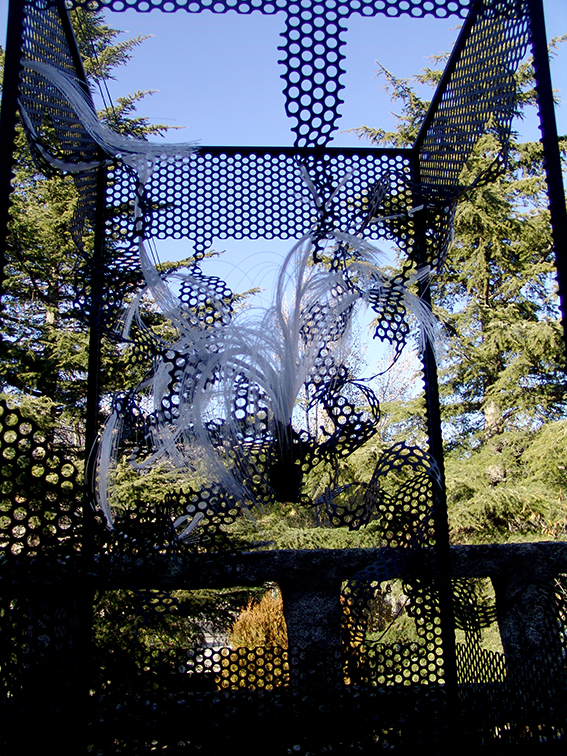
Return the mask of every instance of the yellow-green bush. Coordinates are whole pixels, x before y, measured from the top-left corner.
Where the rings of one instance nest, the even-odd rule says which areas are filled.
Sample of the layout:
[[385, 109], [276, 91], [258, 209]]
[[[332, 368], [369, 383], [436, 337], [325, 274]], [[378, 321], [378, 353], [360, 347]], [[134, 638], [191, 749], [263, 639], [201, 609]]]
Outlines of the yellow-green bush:
[[286, 648], [288, 644], [287, 631], [283, 610], [283, 603], [281, 594], [277, 588], [271, 588], [258, 603], [253, 599], [249, 600], [247, 605], [236, 620], [229, 631], [229, 643], [234, 648], [242, 647], [251, 648], [262, 646], [278, 646]]

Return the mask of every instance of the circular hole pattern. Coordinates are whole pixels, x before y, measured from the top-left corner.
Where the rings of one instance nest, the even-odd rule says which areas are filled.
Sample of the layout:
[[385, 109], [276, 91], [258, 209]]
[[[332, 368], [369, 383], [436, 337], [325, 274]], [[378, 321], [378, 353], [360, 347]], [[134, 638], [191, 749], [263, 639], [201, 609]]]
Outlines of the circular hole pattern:
[[2, 400], [0, 409], [0, 548], [7, 553], [19, 556], [37, 556], [41, 554], [69, 555], [80, 551], [81, 535], [81, 513], [78, 495], [77, 472], [75, 466], [58, 453], [31, 419], [23, 416], [19, 408], [10, 407]]

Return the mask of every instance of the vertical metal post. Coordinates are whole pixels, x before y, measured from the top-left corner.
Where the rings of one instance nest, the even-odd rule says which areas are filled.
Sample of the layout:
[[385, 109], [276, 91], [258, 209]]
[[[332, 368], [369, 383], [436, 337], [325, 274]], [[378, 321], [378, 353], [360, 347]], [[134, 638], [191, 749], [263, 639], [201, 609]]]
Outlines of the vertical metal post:
[[79, 603], [80, 651], [80, 681], [82, 685], [77, 704], [77, 720], [85, 734], [88, 730], [88, 714], [91, 702], [87, 694], [87, 686], [91, 678], [93, 609], [95, 594], [92, 576], [94, 569], [95, 543], [93, 498], [92, 498], [95, 467], [95, 443], [97, 438], [99, 417], [101, 333], [104, 286], [104, 277], [103, 273], [105, 238], [105, 204], [107, 177], [106, 167], [97, 170], [94, 247], [90, 275], [90, 297], [88, 365], [85, 431], [85, 489], [83, 499], [83, 534], [82, 541], [83, 579]]
[[104, 259], [105, 224], [105, 205], [107, 174], [107, 169], [103, 167], [97, 170], [94, 250], [91, 264], [90, 281], [89, 345], [86, 414], [85, 443], [85, 452], [86, 456], [85, 467], [86, 495], [84, 517], [84, 539], [83, 548], [87, 562], [91, 560], [94, 552], [93, 531], [93, 511], [91, 507], [91, 486], [94, 480], [95, 464], [94, 451], [98, 430], [98, 420], [100, 396], [100, 364], [104, 279], [103, 269]]
[[75, 74], [79, 82], [84, 93], [92, 103], [92, 98], [82, 60], [75, 35], [64, 0], [57, 0], [57, 6], [63, 30], [67, 41], [69, 53], [72, 59], [75, 70]]
[[[435, 507], [433, 519], [435, 536], [436, 571], [435, 586], [439, 594], [442, 649], [443, 653], [444, 687], [447, 721], [445, 746], [448, 752], [457, 745], [458, 725], [457, 692], [457, 675], [453, 599], [450, 577], [450, 561], [449, 532], [445, 483], [444, 459], [437, 366], [432, 347], [426, 339], [422, 356], [429, 448], [429, 452], [438, 466], [442, 485], [440, 490], [434, 491]], [[415, 229], [415, 247], [418, 270], [426, 265], [426, 231], [422, 214], [418, 212], [414, 215]], [[419, 160], [419, 150], [415, 149], [412, 164], [413, 180], [417, 186], [421, 183]], [[431, 304], [430, 288], [428, 281], [420, 281], [419, 286], [419, 295], [427, 305]]]
[[10, 196], [12, 191], [11, 183], [13, 176], [15, 142], [17, 119], [17, 103], [19, 83], [19, 77], [21, 69], [21, 51], [23, 43], [24, 25], [24, 0], [10, 0], [9, 6], [2, 101], [0, 124], [0, 276], [0, 298], [3, 292], [2, 282], [4, 278], [3, 273], [6, 260], [6, 242], [9, 217]]
[[548, 188], [549, 206], [557, 271], [557, 278], [565, 341], [567, 346], [567, 214], [555, 115], [543, 5], [542, 0], [528, 0], [531, 41], [540, 119], [541, 142], [543, 147], [545, 173]]

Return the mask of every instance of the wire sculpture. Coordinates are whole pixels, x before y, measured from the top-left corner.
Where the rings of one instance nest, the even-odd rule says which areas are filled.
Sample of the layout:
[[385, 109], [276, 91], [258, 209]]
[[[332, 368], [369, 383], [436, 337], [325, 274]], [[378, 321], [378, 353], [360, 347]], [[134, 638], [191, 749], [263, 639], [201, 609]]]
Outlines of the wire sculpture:
[[[194, 152], [195, 144], [184, 143], [178, 144], [157, 144], [124, 136], [104, 127], [99, 120], [91, 100], [78, 80], [62, 70], [50, 65], [36, 61], [27, 60], [23, 62], [24, 72], [43, 78], [50, 88], [54, 88], [64, 97], [83, 129], [107, 156], [119, 159], [121, 163], [134, 168], [141, 183], [145, 183], [148, 174], [158, 157], [181, 158]], [[33, 152], [40, 155], [43, 160], [59, 171], [71, 173], [81, 173], [98, 168], [105, 164], [104, 160], [84, 162], [73, 159], [63, 159], [52, 153], [53, 145], [40, 135], [26, 107], [25, 100], [19, 98], [19, 108]]]
[[[388, 193], [388, 184], [382, 182], [356, 234], [338, 228], [333, 203], [351, 175], [347, 174], [322, 198], [304, 163], [300, 168], [318, 216], [311, 231], [296, 243], [281, 265], [272, 306], [262, 313], [248, 308], [235, 314], [232, 291], [219, 278], [204, 275], [196, 258], [185, 271], [162, 276], [148, 252], [145, 230], [151, 210], [145, 188], [158, 161], [180, 160], [194, 152], [195, 144], [157, 145], [115, 134], [102, 126], [84, 89], [67, 73], [43, 62], [25, 61], [26, 75], [40, 77], [66, 101], [79, 124], [107, 157], [89, 162], [59, 157], [52, 141], [41, 136], [22, 100], [19, 108], [33, 152], [53, 169], [79, 174], [113, 161], [133, 169], [137, 185], [132, 224], [138, 240], [139, 261], [146, 285], [134, 300], [124, 320], [121, 338], [142, 348], [153, 369], [133, 392], [116, 400], [101, 436], [97, 457], [96, 497], [109, 525], [113, 524], [112, 483], [123, 443], [135, 428], [144, 441], [129, 452], [131, 466], [141, 473], [160, 465], [175, 479], [198, 480], [215, 496], [205, 505], [217, 512], [249, 512], [271, 501], [313, 501], [314, 491], [307, 495], [302, 491], [305, 475], [323, 460], [332, 470], [324, 501], [331, 523], [361, 526], [344, 503], [346, 487], [339, 485], [339, 461], [372, 437], [379, 414], [379, 403], [371, 387], [351, 373], [345, 360], [354, 319], [364, 305], [375, 314], [375, 336], [393, 343], [397, 359], [409, 335], [408, 318], [413, 315], [421, 329], [422, 348], [426, 340], [435, 343], [436, 323], [429, 309], [410, 289], [429, 278], [429, 267], [392, 276], [380, 266], [382, 253], [362, 237], [363, 228], [379, 219], [374, 216]], [[174, 333], [171, 339], [158, 338], [144, 323], [141, 307], [147, 293]], [[190, 538], [203, 517], [203, 511], [189, 511], [175, 519], [179, 540]], [[310, 421], [321, 410], [328, 427]], [[340, 517], [334, 502], [338, 496], [343, 501]], [[299, 418], [298, 404], [301, 393], [305, 405]], [[407, 208], [410, 216], [420, 208]]]
[[[129, 454], [132, 466], [142, 472], [162, 463], [177, 479], [181, 473], [189, 480], [205, 478], [206, 484], [215, 483], [217, 509], [251, 510], [270, 500], [299, 502], [305, 475], [323, 460], [336, 469], [341, 458], [358, 448], [373, 435], [379, 413], [379, 402], [369, 385], [352, 374], [345, 362], [353, 323], [361, 308], [369, 308], [376, 318], [375, 335], [393, 342], [398, 355], [408, 336], [407, 318], [414, 317], [421, 327], [422, 340], [436, 341], [436, 323], [428, 307], [410, 288], [429, 277], [429, 268], [404, 276], [389, 276], [381, 265], [381, 252], [361, 238], [335, 229], [322, 234], [319, 226], [298, 242], [286, 256], [278, 273], [273, 305], [263, 312], [253, 308], [234, 313], [232, 292], [219, 278], [205, 275], [197, 262], [164, 278], [153, 265], [143, 239], [139, 244], [140, 261], [147, 287], [135, 300], [126, 318], [122, 337], [131, 340], [133, 324], [145, 345], [152, 344], [156, 369], [127, 397], [119, 398], [104, 429], [99, 451], [98, 486], [100, 506], [112, 523], [110, 484], [123, 441], [134, 425], [125, 418], [136, 416], [136, 431], [145, 441]], [[171, 342], [156, 337], [144, 323], [141, 306], [147, 292], [158, 310], [176, 333]], [[187, 514], [181, 538], [190, 535], [200, 519], [198, 512], [193, 519]], [[311, 421], [319, 410], [327, 419], [327, 428]]]

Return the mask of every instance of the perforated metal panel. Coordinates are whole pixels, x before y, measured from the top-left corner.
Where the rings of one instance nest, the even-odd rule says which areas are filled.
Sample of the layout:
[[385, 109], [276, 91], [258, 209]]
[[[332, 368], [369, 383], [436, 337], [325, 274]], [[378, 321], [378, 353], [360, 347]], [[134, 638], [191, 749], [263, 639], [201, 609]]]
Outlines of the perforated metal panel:
[[[150, 620], [156, 625], [179, 610], [175, 590], [196, 577], [185, 569], [190, 563], [206, 585], [216, 559], [227, 558], [226, 583], [261, 584], [277, 563], [234, 556], [238, 547], [226, 531], [238, 514], [234, 501], [196, 479], [158, 504], [134, 501], [117, 516], [113, 532], [95, 522], [94, 557], [81, 572], [77, 558], [85, 544], [76, 468], [22, 411], [3, 406], [0, 417], [1, 478], [0, 546], [8, 567], [3, 570], [1, 680], [6, 710], [15, 723], [35, 715], [55, 730], [80, 698], [73, 691], [89, 689], [88, 745], [98, 753], [176, 749], [214, 753], [267, 753], [327, 753], [438, 748], [457, 726], [477, 746], [560, 740], [564, 727], [565, 636], [565, 580], [562, 574], [552, 587], [539, 577], [521, 587], [496, 581], [496, 600], [480, 606], [477, 583], [470, 577], [449, 581], [438, 560], [446, 534], [437, 530], [444, 495], [440, 466], [429, 452], [402, 444], [383, 450], [364, 493], [348, 500], [337, 495], [310, 502], [326, 525], [356, 530], [374, 524], [379, 551], [365, 567], [346, 567], [301, 596], [301, 586], [312, 576], [281, 568], [283, 598], [291, 636], [309, 640], [286, 648], [191, 648], [179, 638], [165, 649], [146, 643], [136, 631], [124, 642], [125, 625], [112, 626], [104, 637], [95, 621], [91, 648], [78, 631], [91, 632], [90, 611], [104, 612], [104, 598], [113, 590], [137, 590], [129, 630]], [[197, 263], [214, 238], [298, 238], [314, 230], [319, 241], [335, 229], [397, 244], [407, 264], [385, 299], [369, 297], [380, 311], [377, 336], [399, 350], [408, 335], [406, 312], [395, 284], [404, 285], [414, 264], [441, 267], [450, 239], [456, 199], [468, 188], [459, 184], [462, 168], [480, 135], [494, 133], [501, 146], [491, 173], [476, 179], [485, 182], [503, 168], [514, 105], [513, 77], [527, 46], [527, 6], [523, 2], [495, 0], [474, 8], [468, 0], [283, 1], [87, 2], [68, 6], [122, 10], [281, 14], [286, 112], [292, 121], [296, 145], [283, 148], [203, 148], [191, 158], [158, 160], [146, 187], [117, 159], [108, 162], [104, 256], [95, 264], [84, 239], [96, 226], [97, 173], [86, 170], [74, 178], [80, 199], [72, 230], [77, 244], [76, 315], [110, 334], [125, 303], [142, 285], [133, 208], [138, 200], [147, 236], [188, 240]], [[409, 150], [328, 148], [339, 118], [349, 18], [355, 14], [464, 19], [464, 36], [417, 146]], [[59, 91], [27, 68], [21, 79], [21, 100], [37, 166], [49, 170], [42, 148], [69, 162], [99, 162], [100, 153]], [[78, 64], [58, 5], [37, 1], [26, 3], [23, 60], [42, 61], [73, 74]], [[160, 358], [168, 367], [172, 386], [157, 410], [173, 423], [179, 414], [176, 382], [188, 356], [161, 350], [151, 336], [137, 333], [129, 366], [138, 369]], [[342, 396], [328, 405], [335, 420], [335, 457], [345, 459], [373, 429], [365, 408]], [[531, 601], [541, 608], [540, 637], [544, 649], [520, 659], [514, 645], [515, 611]], [[226, 316], [188, 284], [179, 295], [189, 313], [217, 328]], [[233, 413], [238, 417], [264, 408], [260, 398], [237, 376]], [[269, 479], [270, 466], [261, 442], [261, 418], [248, 433], [251, 465]], [[115, 402], [128, 414], [133, 436], [147, 443], [152, 417], [144, 419], [126, 396]], [[499, 617], [504, 653], [482, 647], [481, 632]], [[174, 523], [201, 516], [200, 536], [181, 542]], [[323, 205], [348, 176], [325, 217], [318, 217], [302, 167]], [[332, 372], [322, 351], [311, 381], [315, 394]], [[335, 618], [335, 633], [318, 642], [317, 613]], [[314, 612], [307, 630], [299, 628], [293, 602]], [[210, 276], [206, 283], [219, 299], [230, 299], [229, 287]], [[301, 460], [306, 472], [328, 453], [309, 450]], [[103, 297], [93, 303], [92, 279], [99, 274]], [[453, 649], [448, 642], [453, 625], [464, 635]], [[436, 416], [429, 393], [430, 432]], [[40, 702], [43, 689], [55, 694]]]
[[[114, 11], [121, 11], [134, 7], [143, 12], [157, 9], [165, 12], [182, 11], [197, 13], [208, 11], [219, 14], [231, 11], [243, 14], [258, 12], [268, 15], [281, 13], [285, 18], [281, 50], [286, 71], [285, 77], [286, 113], [295, 123], [293, 130], [296, 135], [295, 146], [326, 146], [336, 126], [341, 100], [343, 65], [345, 58], [343, 51], [349, 17], [355, 14], [367, 17], [383, 14], [392, 17], [407, 15], [418, 18], [428, 15], [444, 18], [454, 15], [463, 18], [470, 6], [470, 0], [335, 0], [292, 2], [286, 0], [245, 2], [230, 0], [218, 2], [139, 2], [110, 1], [111, 2], [73, 3], [77, 6], [108, 8]], [[38, 7], [44, 6], [39, 0]]]
[[500, 169], [505, 165], [512, 118], [514, 114], [515, 85], [514, 74], [526, 52], [528, 40], [528, 21], [521, 4], [500, 3], [496, 2], [482, 8], [477, 16], [424, 138], [420, 145], [420, 173], [422, 182], [433, 190], [442, 191], [458, 185], [461, 171], [474, 146], [482, 134], [492, 133], [500, 143], [502, 152], [496, 159]]
[[80, 488], [77, 481], [77, 471], [73, 462], [65, 458], [46, 437], [46, 430], [40, 431], [32, 416], [25, 417], [19, 408], [9, 406], [3, 400], [0, 404], [0, 455], [2, 462], [0, 468], [0, 549], [5, 553], [22, 558], [39, 557], [47, 554], [70, 557], [77, 554], [81, 546], [81, 527]]

